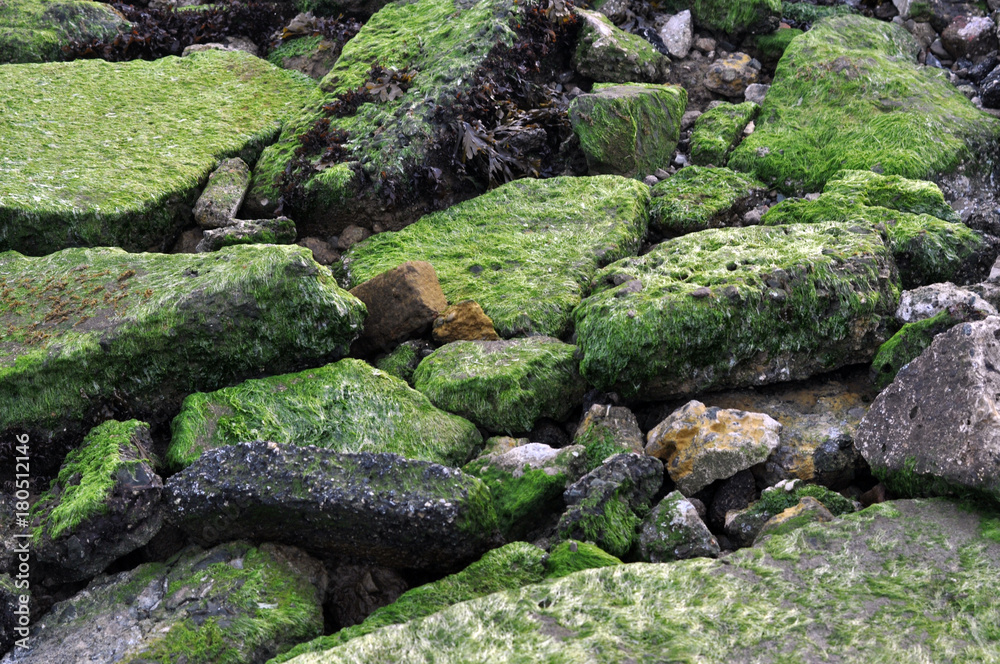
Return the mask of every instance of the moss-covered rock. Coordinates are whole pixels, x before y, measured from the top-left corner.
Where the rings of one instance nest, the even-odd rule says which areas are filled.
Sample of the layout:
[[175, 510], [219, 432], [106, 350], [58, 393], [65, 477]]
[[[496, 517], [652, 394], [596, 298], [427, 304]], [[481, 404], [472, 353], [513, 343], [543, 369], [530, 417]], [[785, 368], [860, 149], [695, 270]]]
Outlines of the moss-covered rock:
[[992, 661], [1000, 656], [1000, 644], [992, 618], [1000, 608], [993, 585], [1000, 570], [1000, 544], [983, 533], [996, 514], [964, 511], [945, 501], [905, 501], [879, 505], [829, 524], [811, 524], [787, 534], [771, 537], [760, 547], [739, 551], [722, 561], [699, 559], [663, 565], [635, 564], [578, 572], [556, 582], [491, 595], [395, 628], [380, 631], [336, 649], [292, 660], [297, 664], [406, 660], [411, 662], [450, 661], [485, 662], [559, 661], [595, 661], [595, 653], [610, 653], [609, 660], [731, 662], [843, 661], [847, 664], [871, 662], [872, 654], [906, 664], [950, 659], [957, 653], [971, 661]]
[[969, 174], [987, 166], [976, 161], [996, 153], [1000, 133], [1000, 121], [984, 114], [950, 84], [943, 70], [916, 65], [917, 45], [912, 36], [899, 25], [851, 15], [828, 18], [817, 22], [812, 30], [794, 39], [785, 51], [761, 110], [755, 132], [746, 138], [730, 159], [729, 165], [736, 170], [752, 172], [764, 182], [788, 193], [817, 191], [840, 169], [875, 170], [916, 179], [934, 179], [964, 166]]
[[791, 41], [803, 33], [803, 31], [795, 28], [781, 28], [773, 33], [754, 36], [749, 43], [762, 61], [766, 64], [776, 63], [781, 58]]
[[216, 251], [224, 247], [252, 244], [292, 244], [297, 236], [296, 226], [292, 220], [282, 215], [274, 219], [246, 220], [232, 220], [233, 223], [222, 228], [213, 229], [204, 231], [203, 237], [196, 247], [197, 252], [207, 252]]
[[412, 385], [413, 374], [422, 360], [434, 350], [433, 345], [426, 341], [420, 340], [410, 340], [399, 345], [392, 351], [380, 359], [376, 363], [377, 368]]
[[846, 15], [856, 13], [857, 10], [849, 5], [837, 5], [831, 6], [815, 5], [803, 0], [782, 0], [782, 20], [791, 21], [800, 25], [810, 25], [820, 19], [832, 16]]
[[352, 247], [344, 260], [352, 287], [407, 261], [420, 260], [432, 263], [449, 302], [474, 299], [492, 320], [499, 335], [506, 337], [529, 333], [560, 336], [570, 329], [572, 308], [578, 304], [599, 266], [637, 253], [648, 224], [649, 187], [640, 182], [609, 175], [584, 178], [561, 177], [543, 180], [517, 180], [474, 199], [430, 215], [399, 232], [377, 234]]
[[630, 82], [651, 83], [664, 83], [669, 73], [670, 60], [643, 38], [620, 29], [600, 12], [574, 9], [581, 20], [582, 26], [573, 60], [574, 68], [582, 75], [601, 82], [626, 83]]
[[314, 262], [308, 250], [300, 247], [249, 246], [228, 248], [211, 254], [130, 254], [118, 249], [69, 249], [41, 258], [27, 258], [15, 252], [0, 253], [0, 325], [7, 330], [0, 348], [0, 436], [27, 429], [39, 455], [51, 440], [78, 442], [107, 409], [158, 425], [175, 415], [182, 399], [193, 391], [217, 389], [257, 374], [294, 370], [307, 363], [321, 363], [345, 355], [350, 343], [361, 331], [365, 306], [337, 286], [329, 272]]
[[243, 52], [211, 50], [188, 57], [114, 63], [97, 60], [2, 67], [0, 73], [5, 105], [0, 134], [6, 156], [0, 165], [0, 248], [38, 255], [73, 246], [118, 246], [133, 251], [169, 247], [190, 214], [190, 209], [220, 159], [237, 156], [252, 164], [265, 146], [274, 140], [284, 118], [301, 107], [311, 87], [296, 76]]
[[751, 385], [802, 378], [871, 357], [887, 337], [900, 291], [893, 260], [877, 232], [842, 223], [706, 230], [663, 242], [643, 257], [622, 260], [604, 269], [595, 280], [594, 294], [576, 309], [577, 342], [582, 352], [581, 374], [600, 389], [618, 389], [627, 395], [650, 400], [728, 386]]
[[284, 41], [267, 54], [267, 60], [277, 66], [290, 70], [298, 71], [316, 80], [320, 80], [326, 76], [335, 64], [342, 50], [342, 43], [320, 35], [298, 37]]
[[586, 463], [588, 471], [595, 469], [609, 457], [624, 452], [642, 453], [645, 445], [645, 440], [634, 414], [627, 408], [594, 404], [587, 412], [574, 434], [573, 443], [582, 447], [586, 452]]
[[723, 168], [689, 166], [679, 170], [672, 176], [656, 184], [652, 189], [652, 202], [650, 208], [650, 228], [669, 237], [712, 228], [743, 225], [743, 214], [762, 202], [768, 191], [766, 187], [752, 177]]
[[65, 59], [62, 48], [74, 40], [85, 41], [114, 37], [119, 31], [127, 31], [131, 26], [119, 13], [106, 4], [81, 0], [56, 1], [46, 0], [6, 0], [0, 7], [0, 64], [45, 62]]
[[857, 505], [841, 495], [823, 486], [795, 481], [787, 481], [766, 489], [761, 494], [760, 499], [745, 509], [727, 514], [725, 525], [726, 535], [738, 546], [749, 546], [753, 544], [765, 525], [774, 517], [798, 505], [802, 499], [808, 497], [816, 500], [835, 516], [839, 516], [855, 511]]
[[622, 561], [594, 544], [587, 542], [579, 542], [575, 540], [569, 540], [560, 543], [553, 547], [546, 563], [547, 578], [558, 579], [583, 570], [621, 565]]
[[699, 516], [695, 507], [678, 491], [673, 491], [660, 502], [644, 520], [639, 540], [641, 559], [650, 562], [667, 562], [697, 557], [719, 557], [720, 549], [718, 542]]
[[798, 504], [788, 508], [772, 517], [762, 527], [755, 540], [755, 544], [761, 543], [764, 537], [781, 534], [785, 534], [813, 522], [824, 523], [832, 521], [837, 517], [818, 500], [809, 496], [802, 497]]
[[190, 664], [258, 664], [298, 642], [317, 636], [323, 629], [322, 591], [317, 585], [327, 582], [322, 565], [292, 548], [266, 544], [256, 549], [243, 542], [233, 542], [205, 551], [191, 547], [166, 563], [148, 563], [115, 575], [98, 577], [84, 591], [57, 605], [33, 629], [30, 651], [19, 652], [16, 661], [30, 664], [73, 661], [101, 661], [131, 664], [186, 662]]
[[662, 5], [666, 11], [679, 11], [685, 9], [690, 9], [696, 23], [700, 26], [737, 36], [748, 33], [768, 33], [777, 29], [781, 16], [782, 0], [666, 0]]
[[885, 175], [865, 170], [843, 170], [835, 174], [826, 184], [823, 189], [824, 193], [841, 195], [867, 206], [881, 207], [916, 214], [925, 214], [946, 221], [959, 223], [961, 219], [957, 212], [947, 203], [939, 186], [933, 182], [909, 179], [898, 175]]
[[50, 581], [71, 582], [94, 577], [116, 559], [146, 544], [158, 531], [163, 520], [160, 505], [161, 479], [154, 471], [155, 462], [151, 457], [152, 443], [147, 424], [135, 420], [120, 422], [112, 420], [92, 429], [80, 447], [70, 452], [48, 491], [40, 496], [32, 507], [33, 535], [32, 549], [35, 558], [42, 566], [36, 571]]
[[172, 424], [173, 437], [167, 456], [168, 465], [176, 471], [190, 464], [207, 449], [253, 440], [266, 440], [281, 444], [312, 445], [344, 453], [387, 452], [452, 466], [462, 465], [483, 439], [470, 422], [436, 409], [426, 397], [399, 380], [356, 359], [345, 359], [336, 363], [298, 373], [247, 381], [238, 385], [209, 393], [196, 393], [185, 398], [181, 411]]
[[687, 92], [678, 86], [638, 86], [620, 85], [600, 88], [592, 94], [579, 95], [569, 105], [569, 116], [587, 159], [590, 174], [616, 174], [641, 179], [657, 170], [668, 166], [673, 158], [680, 132], [680, 122], [687, 103]]
[[704, 112], [696, 119], [690, 142], [692, 163], [699, 166], [725, 166], [728, 160], [728, 156], [741, 140], [745, 127], [759, 114], [760, 106], [753, 102], [748, 101], [738, 104], [722, 103]]
[[548, 575], [547, 556], [544, 550], [524, 542], [514, 542], [487, 553], [462, 571], [439, 580], [407, 591], [393, 604], [376, 610], [362, 623], [300, 645], [290, 651], [271, 660], [268, 664], [279, 664], [306, 653], [322, 652], [375, 631], [384, 626], [403, 623], [430, 615], [455, 604], [498, 592], [517, 589], [529, 584], [542, 582]]
[[906, 324], [891, 338], [880, 347], [872, 363], [871, 375], [874, 383], [880, 390], [886, 388], [895, 378], [900, 369], [921, 354], [931, 343], [936, 336], [950, 329], [956, 325], [972, 318], [971, 312], [960, 313], [951, 309], [946, 309], [931, 317]]
[[511, 434], [530, 431], [538, 419], [544, 417], [560, 420], [581, 404], [586, 387], [577, 369], [576, 347], [547, 336], [505, 341], [472, 341], [454, 342], [439, 349], [422, 361], [414, 374], [414, 386], [440, 408], [458, 414], [491, 431]]

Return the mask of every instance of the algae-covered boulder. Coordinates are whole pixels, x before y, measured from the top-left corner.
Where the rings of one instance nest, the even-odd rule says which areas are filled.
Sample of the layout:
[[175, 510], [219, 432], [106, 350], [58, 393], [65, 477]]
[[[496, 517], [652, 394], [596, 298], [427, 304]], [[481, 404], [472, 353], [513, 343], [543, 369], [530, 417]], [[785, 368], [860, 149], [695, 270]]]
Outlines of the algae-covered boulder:
[[80, 581], [95, 576], [116, 559], [148, 543], [158, 531], [162, 523], [160, 504], [162, 481], [153, 469], [152, 444], [147, 424], [135, 420], [120, 422], [112, 420], [93, 428], [79, 448], [71, 451], [48, 491], [40, 496], [32, 507], [33, 535], [33, 556], [41, 565], [38, 571], [47, 581], [58, 582]]
[[750, 33], [768, 33], [777, 29], [782, 15], [782, 0], [667, 0], [660, 6], [667, 11], [678, 11], [690, 9], [697, 25], [730, 34], [739, 35]]
[[626, 83], [631, 82], [662, 83], [666, 81], [669, 74], [670, 59], [656, 49], [645, 39], [616, 27], [608, 18], [599, 12], [575, 9], [576, 14], [580, 17], [582, 26], [576, 50], [573, 57], [573, 65], [580, 74], [600, 82]]
[[409, 590], [391, 605], [378, 609], [359, 625], [351, 626], [334, 633], [297, 646], [288, 652], [271, 660], [268, 664], [280, 664], [306, 653], [322, 652], [375, 631], [384, 626], [403, 623], [430, 615], [455, 604], [502, 591], [518, 589], [526, 585], [543, 581], [549, 574], [544, 550], [525, 542], [514, 542], [488, 552], [480, 559], [461, 571], [434, 582]]
[[195, 393], [185, 399], [180, 413], [172, 423], [173, 438], [167, 454], [167, 463], [176, 470], [189, 465], [206, 449], [255, 440], [268, 440], [279, 444], [312, 445], [342, 453], [387, 452], [452, 466], [462, 465], [483, 439], [471, 422], [439, 410], [421, 393], [409, 387], [405, 382], [356, 359], [345, 359], [336, 363], [302, 372], [252, 380], [210, 393]]
[[751, 172], [764, 182], [787, 193], [816, 191], [840, 169], [874, 170], [915, 179], [937, 179], [964, 166], [968, 176], [987, 167], [976, 160], [996, 153], [1000, 122], [977, 109], [948, 80], [945, 71], [917, 65], [918, 43], [901, 26], [849, 14], [821, 20], [808, 32], [792, 40], [779, 64], [771, 87], [765, 99], [754, 132], [743, 141], [730, 158], [729, 167]]
[[548, 559], [546, 563], [547, 577], [553, 579], [560, 578], [584, 570], [621, 565], [622, 561], [592, 543], [573, 540], [568, 540], [558, 544], [552, 548]]
[[243, 52], [211, 50], [188, 57], [114, 63], [95, 60], [0, 67], [0, 89], [4, 89], [4, 108], [0, 129], [5, 156], [0, 165], [0, 248], [38, 255], [73, 246], [118, 246], [133, 251], [168, 248], [188, 218], [201, 189], [220, 160], [238, 155], [250, 164], [276, 136], [284, 119], [302, 106], [311, 86], [294, 75]]
[[589, 382], [602, 389], [615, 388], [628, 395], [650, 400], [731, 386], [745, 386], [797, 379], [868, 359], [887, 337], [900, 290], [894, 263], [880, 236], [874, 230], [836, 223], [706, 230], [665, 241], [643, 256], [620, 261], [604, 269], [594, 281], [594, 294], [576, 309], [577, 343], [583, 354], [580, 371]]
[[474, 299], [492, 320], [497, 332], [504, 337], [526, 334], [563, 335], [571, 325], [571, 309], [579, 303], [597, 268], [637, 252], [646, 230], [649, 188], [643, 183], [611, 175], [584, 178], [562, 177], [543, 180], [518, 180], [443, 211], [429, 215], [399, 232], [378, 234], [352, 247], [344, 261], [352, 287], [407, 261], [422, 260], [432, 264], [449, 302]]
[[34, 63], [64, 59], [62, 48], [74, 40], [85, 41], [111, 38], [119, 32], [130, 30], [130, 24], [108, 4], [83, 0], [54, 1], [48, 0], [6, 0], [0, 7], [0, 64], [19, 63]]
[[403, 380], [412, 386], [412, 375], [423, 359], [436, 349], [430, 342], [422, 340], [410, 340], [399, 345], [393, 351], [377, 361], [376, 365], [378, 369]]
[[884, 175], [868, 170], [844, 170], [836, 173], [824, 186], [823, 193], [842, 195], [866, 206], [881, 207], [916, 214], [926, 214], [948, 222], [960, 222], [961, 218], [945, 199], [943, 193], [937, 184], [924, 180], [916, 180], [896, 175]]
[[696, 508], [678, 491], [673, 491], [660, 502], [644, 520], [639, 538], [639, 546], [642, 559], [654, 563], [673, 561], [696, 557], [718, 557], [720, 553], [719, 544], [697, 513]]
[[787, 534], [771, 536], [762, 546], [736, 552], [722, 561], [703, 559], [680, 561], [668, 565], [632, 564], [578, 572], [557, 581], [499, 593], [457, 605], [406, 625], [382, 630], [337, 648], [291, 660], [296, 664], [334, 664], [359, 661], [568, 662], [601, 661], [594, 653], [609, 653], [608, 661], [740, 662], [839, 661], [851, 664], [870, 662], [873, 654], [891, 654], [893, 661], [909, 664], [952, 659], [957, 652], [970, 661], [995, 661], [1000, 655], [998, 639], [977, 635], [994, 633], [993, 615], [1000, 609], [994, 582], [1000, 570], [996, 513], [968, 510], [944, 501], [904, 501], [876, 506], [828, 524], [811, 524]]
[[617, 85], [595, 89], [594, 93], [578, 95], [569, 105], [569, 116], [587, 159], [591, 175], [608, 173], [641, 179], [670, 164], [676, 148], [680, 132], [680, 122], [687, 103], [687, 92], [678, 86], [657, 86]]
[[77, 442], [108, 408], [122, 417], [136, 417], [157, 426], [174, 415], [185, 395], [200, 390], [214, 390], [254, 375], [298, 369], [302, 364], [329, 361], [345, 354], [352, 340], [361, 332], [364, 305], [337, 286], [329, 272], [313, 261], [308, 250], [300, 247], [247, 246], [228, 248], [212, 254], [130, 254], [118, 249], [70, 249], [33, 259], [14, 252], [0, 253], [0, 325], [7, 330], [0, 348], [0, 437], [16, 430], [28, 430], [36, 454], [41, 454], [50, 440]]
[[168, 508], [167, 518], [186, 532], [194, 541], [205, 545], [239, 538], [290, 543], [322, 557], [342, 557], [361, 563], [371, 563], [387, 567], [449, 570], [484, 553], [494, 543], [497, 520], [488, 488], [481, 481], [458, 470], [424, 461], [412, 461], [393, 454], [342, 454], [312, 446], [303, 447], [259, 441], [212, 449], [166, 483], [163, 502]]
[[769, 191], [764, 185], [750, 176], [723, 168], [689, 166], [679, 170], [675, 174], [653, 186], [650, 210], [650, 228], [668, 237], [712, 228], [744, 225], [744, 214], [762, 202]]
[[745, 509], [727, 514], [725, 524], [725, 532], [737, 546], [748, 546], [753, 543], [766, 523], [779, 514], [797, 505], [806, 497], [816, 500], [835, 516], [839, 516], [855, 511], [856, 505], [851, 501], [826, 487], [794, 481], [784, 481], [761, 492], [760, 499]]
[[146, 563], [126, 572], [96, 578], [84, 591], [55, 605], [33, 628], [30, 650], [15, 650], [1, 660], [5, 664], [44, 664], [91, 661], [132, 663], [185, 661], [191, 664], [258, 664], [301, 641], [317, 637], [323, 630], [322, 600], [327, 576], [320, 563], [292, 548], [266, 544], [256, 548], [242, 542], [233, 542], [206, 551], [191, 547], [166, 563]]
[[414, 386], [440, 408], [462, 416], [491, 431], [510, 434], [530, 431], [538, 419], [544, 417], [560, 420], [581, 404], [586, 387], [577, 369], [576, 347], [548, 337], [531, 337], [506, 341], [466, 341], [449, 343], [423, 360], [414, 374]]
[[644, 437], [640, 429], [635, 415], [626, 407], [613, 407], [594, 403], [589, 409], [577, 428], [573, 439], [574, 445], [582, 446], [586, 452], [587, 471], [597, 468], [610, 456], [624, 452], [642, 453], [645, 443]]
[[728, 156], [739, 143], [748, 124], [757, 117], [760, 108], [758, 104], [748, 101], [740, 104], [722, 103], [706, 111], [696, 119], [690, 142], [692, 163], [699, 166], [725, 166], [728, 160]]

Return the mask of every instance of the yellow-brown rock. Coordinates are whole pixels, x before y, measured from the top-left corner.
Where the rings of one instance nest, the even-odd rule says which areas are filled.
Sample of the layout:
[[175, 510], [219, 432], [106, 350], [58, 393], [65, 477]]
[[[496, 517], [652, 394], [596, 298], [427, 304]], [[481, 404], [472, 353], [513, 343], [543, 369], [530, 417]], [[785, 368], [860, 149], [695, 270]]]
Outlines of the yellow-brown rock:
[[441, 345], [457, 341], [487, 340], [491, 341], [500, 339], [494, 328], [493, 321], [485, 313], [479, 304], [473, 300], [464, 300], [444, 310], [434, 321], [432, 331], [432, 336], [435, 342]]
[[363, 353], [379, 350], [387, 350], [396, 344], [427, 328], [441, 311], [447, 307], [447, 302], [432, 264], [422, 261], [410, 261], [356, 286], [349, 292], [366, 304], [368, 314], [362, 335], [351, 350]]
[[788, 508], [773, 517], [766, 522], [757, 537], [755, 543], [765, 536], [785, 533], [812, 522], [826, 523], [832, 521], [836, 518], [834, 514], [816, 498], [809, 496], [803, 496], [798, 504]]

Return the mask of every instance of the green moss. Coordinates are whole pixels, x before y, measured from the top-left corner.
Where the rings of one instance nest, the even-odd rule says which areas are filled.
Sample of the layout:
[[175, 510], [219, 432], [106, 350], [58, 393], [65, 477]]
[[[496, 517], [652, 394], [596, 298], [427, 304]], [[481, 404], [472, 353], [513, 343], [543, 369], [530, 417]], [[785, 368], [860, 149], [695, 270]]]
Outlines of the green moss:
[[680, 131], [680, 122], [687, 103], [687, 95], [684, 89], [676, 86], [640, 86], [622, 85], [614, 87], [602, 87], [593, 94], [577, 96], [571, 103], [568, 110], [574, 132], [578, 136], [592, 174], [605, 173], [617, 174], [640, 179], [669, 164], [675, 151]]
[[879, 390], [885, 389], [894, 379], [899, 370], [922, 353], [931, 343], [935, 337], [963, 321], [945, 310], [930, 318], [907, 324], [880, 347], [872, 363], [871, 375], [876, 386]]
[[148, 425], [137, 420], [122, 422], [110, 420], [90, 431], [79, 448], [72, 450], [67, 456], [56, 478], [46, 493], [42, 494], [32, 508], [32, 516], [38, 523], [33, 532], [33, 539], [37, 542], [43, 537], [56, 538], [65, 531], [71, 530], [88, 518], [106, 511], [107, 501], [120, 473], [128, 474], [132, 469], [144, 464], [153, 466], [154, 462], [145, 456], [149, 453], [136, 446], [133, 440], [141, 429], [148, 429]]
[[545, 417], [560, 420], [581, 403], [586, 387], [577, 370], [576, 347], [545, 336], [507, 341], [458, 341], [444, 346], [423, 360], [414, 374], [414, 385], [438, 407], [460, 415], [491, 431], [510, 434], [530, 431], [538, 418]]
[[[576, 309], [577, 341], [582, 353], [581, 374], [599, 389], [617, 389], [627, 396], [654, 399], [726, 386], [795, 379], [869, 358], [884, 340], [899, 297], [899, 286], [888, 251], [877, 234], [840, 223], [705, 230], [663, 242], [643, 257], [618, 261], [595, 277], [595, 293]], [[776, 362], [775, 374], [761, 376], [762, 362]]]
[[960, 223], [961, 219], [958, 214], [946, 201], [940, 188], [933, 182], [909, 179], [896, 175], [885, 176], [871, 171], [856, 171], [847, 170], [836, 173], [826, 184], [822, 192], [845, 196], [860, 204], [891, 209], [916, 214], [926, 214], [948, 222]]
[[789, 194], [817, 190], [841, 169], [872, 170], [918, 179], [932, 179], [965, 165], [975, 171], [977, 155], [995, 155], [1000, 134], [1000, 121], [983, 114], [949, 83], [944, 71], [916, 65], [917, 43], [901, 26], [856, 16], [843, 16], [820, 20], [812, 30], [792, 40], [779, 63], [773, 83], [764, 102], [755, 132], [747, 137], [731, 157], [729, 166], [749, 173]]
[[782, 0], [665, 0], [659, 4], [666, 11], [675, 12], [690, 8], [694, 19], [698, 25], [729, 34], [740, 34], [761, 30], [769, 26], [773, 30], [781, 16]]
[[546, 577], [550, 579], [558, 579], [583, 570], [621, 565], [622, 561], [595, 545], [590, 543], [573, 541], [564, 541], [553, 548], [546, 563]]
[[650, 207], [650, 227], [668, 237], [725, 225], [731, 220], [733, 209], [747, 207], [746, 202], [761, 199], [766, 192], [766, 187], [752, 177], [723, 168], [691, 166], [681, 169], [671, 177], [656, 184], [652, 189], [652, 203]]
[[61, 49], [73, 40], [86, 41], [114, 37], [118, 32], [130, 29], [130, 24], [106, 4], [77, 0], [53, 1], [46, 0], [6, 0], [0, 6], [0, 63], [33, 63], [65, 59]]
[[782, 2], [783, 19], [793, 21], [800, 24], [811, 24], [820, 19], [832, 16], [846, 15], [855, 13], [855, 9], [847, 5], [822, 6], [796, 0], [790, 1], [786, 0]]
[[409, 590], [395, 602], [374, 612], [360, 624], [300, 645], [285, 654], [270, 660], [268, 664], [279, 664], [305, 653], [324, 651], [375, 631], [385, 626], [402, 623], [432, 614], [455, 604], [505, 590], [516, 589], [529, 584], [541, 582], [547, 575], [546, 555], [543, 550], [524, 542], [514, 542], [489, 552], [461, 572], [446, 577], [438, 581]]
[[4, 344], [0, 346], [0, 433], [26, 427], [40, 437], [84, 435], [90, 422], [105, 406], [128, 412], [156, 425], [173, 416], [183, 397], [198, 390], [211, 390], [269, 371], [284, 371], [342, 356], [360, 331], [365, 311], [362, 303], [337, 287], [328, 271], [314, 262], [308, 249], [299, 247], [251, 246], [227, 248], [210, 254], [131, 254], [115, 249], [69, 249], [41, 258], [26, 258], [15, 252], [0, 253], [0, 324], [6, 331]]
[[345, 258], [351, 288], [407, 261], [422, 260], [433, 264], [444, 292], [451, 304], [471, 298], [480, 304], [502, 337], [529, 334], [564, 335], [571, 326], [571, 309], [580, 302], [594, 273], [602, 265], [637, 252], [648, 223], [649, 188], [641, 182], [607, 175], [585, 178], [562, 177], [543, 180], [517, 180], [439, 213], [430, 214], [399, 232], [377, 234], [352, 247]]
[[601, 465], [606, 458], [615, 454], [632, 451], [617, 442], [611, 430], [596, 427], [573, 439], [575, 444], [583, 445], [586, 451], [587, 463], [587, 471], [593, 470]]
[[909, 457], [904, 460], [903, 467], [897, 471], [879, 466], [872, 466], [872, 474], [896, 496], [908, 498], [943, 496], [952, 496], [968, 501], [993, 501], [1000, 503], [997, 497], [987, 491], [978, 491], [962, 484], [955, 483], [934, 474], [919, 472], [916, 457]]
[[562, 495], [570, 479], [565, 473], [548, 474], [544, 469], [524, 469], [517, 473], [512, 473], [490, 464], [491, 459], [475, 460], [464, 467], [462, 471], [480, 478], [490, 489], [501, 533], [509, 540], [526, 536], [539, 521], [561, 505]]
[[120, 246], [133, 252], [169, 245], [189, 217], [189, 209], [220, 160], [238, 155], [252, 165], [265, 145], [274, 140], [284, 118], [302, 106], [310, 88], [301, 78], [243, 52], [208, 51], [187, 57], [115, 63], [95, 60], [0, 67], [0, 86], [4, 91], [4, 121], [0, 123], [0, 140], [7, 156], [0, 163], [0, 248], [40, 255], [71, 246]]
[[314, 53], [325, 37], [319, 35], [313, 36], [303, 37], [282, 41], [281, 44], [267, 55], [267, 60], [276, 66], [283, 67], [285, 59], [295, 58]]
[[630, 487], [621, 486], [610, 494], [603, 491], [595, 491], [567, 511], [558, 525], [557, 534], [559, 540], [567, 541], [573, 539], [594, 543], [613, 556], [620, 558], [628, 554], [637, 540], [637, 532], [642, 520], [649, 511], [648, 504], [639, 514], [630, 507], [628, 499], [623, 495]]
[[751, 43], [756, 50], [763, 61], [770, 63], [777, 62], [781, 57], [793, 39], [804, 33], [802, 30], [791, 28], [782, 28], [773, 33], [764, 35], [758, 35], [753, 38]]
[[403, 343], [398, 346], [389, 354], [376, 363], [377, 368], [410, 384], [412, 384], [413, 373], [418, 365], [420, 359], [414, 346], [406, 343]]
[[818, 199], [810, 201], [802, 200], [787, 200], [771, 208], [762, 218], [762, 224], [772, 225], [793, 223], [840, 222], [878, 226], [884, 230], [899, 271], [904, 288], [912, 289], [922, 285], [947, 281], [961, 281], [960, 276], [970, 263], [975, 263], [977, 254], [984, 250], [985, 244], [981, 236], [962, 224], [942, 220], [927, 214], [916, 214], [866, 205], [859, 202], [860, 196], [824, 192]]
[[772, 516], [776, 515], [798, 504], [803, 497], [809, 496], [814, 498], [820, 502], [836, 516], [841, 516], [855, 511], [855, 506], [851, 501], [840, 494], [820, 485], [798, 483], [792, 491], [777, 489], [763, 492], [760, 498], [750, 509], [756, 512], [764, 512]]
[[581, 27], [572, 61], [573, 68], [580, 74], [595, 81], [625, 83], [639, 82], [648, 83], [661, 83], [668, 78], [670, 59], [658, 51], [646, 40], [639, 36], [618, 28], [602, 13], [577, 9], [576, 14], [581, 20]]
[[210, 393], [195, 393], [185, 399], [180, 413], [172, 422], [172, 441], [167, 453], [167, 462], [172, 469], [178, 470], [194, 462], [204, 450], [254, 440], [267, 440], [281, 444], [314, 445], [343, 453], [390, 452], [412, 459], [421, 459], [449, 466], [459, 466], [483, 440], [471, 422], [440, 411], [422, 394], [412, 389], [402, 381], [355, 359], [345, 359], [333, 364], [301, 372], [248, 381]]
[[701, 166], [725, 166], [730, 152], [739, 144], [746, 126], [758, 115], [761, 107], [757, 104], [749, 101], [738, 104], [722, 103], [700, 115], [695, 122], [690, 141], [692, 163]]

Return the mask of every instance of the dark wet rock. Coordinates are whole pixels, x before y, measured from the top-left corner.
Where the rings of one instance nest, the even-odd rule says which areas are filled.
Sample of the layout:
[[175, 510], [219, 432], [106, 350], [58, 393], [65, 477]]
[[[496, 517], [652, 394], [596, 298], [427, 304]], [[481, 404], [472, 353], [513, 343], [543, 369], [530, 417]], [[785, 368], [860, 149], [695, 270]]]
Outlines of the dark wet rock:
[[644, 520], [639, 538], [639, 548], [641, 558], [650, 562], [659, 563], [698, 557], [718, 557], [720, 550], [718, 542], [699, 517], [695, 508], [680, 492], [674, 491], [667, 495]]
[[343, 628], [361, 623], [377, 609], [392, 604], [409, 588], [406, 580], [397, 572], [389, 568], [367, 565], [352, 565], [346, 564], [337, 566], [331, 573], [331, 581], [328, 588], [328, 598], [327, 603], [331, 610], [333, 619], [337, 625]]

